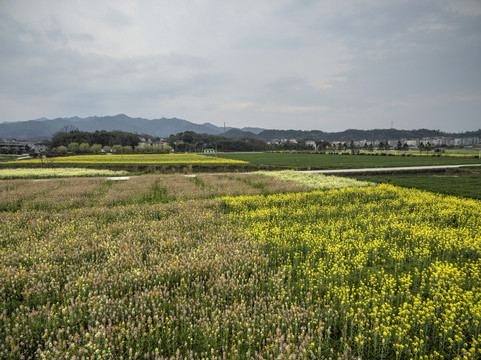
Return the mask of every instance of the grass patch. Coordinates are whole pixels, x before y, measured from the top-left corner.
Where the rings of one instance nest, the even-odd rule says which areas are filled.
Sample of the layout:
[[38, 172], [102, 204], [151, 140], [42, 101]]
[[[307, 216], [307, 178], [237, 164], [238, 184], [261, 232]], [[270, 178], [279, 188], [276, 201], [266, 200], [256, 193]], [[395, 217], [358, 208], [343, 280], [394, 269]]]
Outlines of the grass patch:
[[268, 195], [270, 192], [266, 189], [266, 185], [265, 183], [261, 181], [257, 181], [249, 177], [244, 177], [240, 178], [237, 178], [237, 180], [246, 184], [254, 189], [256, 189], [260, 191], [262, 195]]
[[191, 178], [194, 184], [198, 187], [202, 189], [204, 189], [206, 188], [206, 184], [204, 180], [196, 176]]
[[19, 155], [5, 154], [0, 154], [0, 161], [11, 161], [16, 159], [22, 156]]
[[158, 182], [155, 182], [151, 187], [151, 191], [148, 193], [144, 195], [142, 203], [154, 204], [159, 203], [165, 203], [174, 200], [174, 197], [171, 196], [170, 197], [166, 188], [161, 186]]

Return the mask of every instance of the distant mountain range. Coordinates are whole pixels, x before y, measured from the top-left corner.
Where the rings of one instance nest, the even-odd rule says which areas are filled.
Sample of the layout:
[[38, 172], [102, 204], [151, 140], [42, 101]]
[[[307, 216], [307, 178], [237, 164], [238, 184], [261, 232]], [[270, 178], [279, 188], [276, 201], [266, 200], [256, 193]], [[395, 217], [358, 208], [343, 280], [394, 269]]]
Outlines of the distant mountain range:
[[231, 138], [256, 138], [265, 140], [280, 139], [305, 139], [335, 141], [365, 140], [369, 141], [391, 139], [410, 139], [428, 137], [481, 137], [481, 129], [473, 132], [455, 133], [448, 133], [437, 130], [422, 129], [418, 130], [379, 129], [371, 130], [355, 130], [351, 129], [341, 132], [334, 132], [330, 133], [317, 130], [306, 131], [296, 130], [270, 130], [252, 127], [239, 129], [230, 127], [219, 127], [210, 123], [196, 124], [185, 120], [174, 118], [164, 118], [151, 120], [142, 118], [132, 118], [123, 114], [112, 116], [81, 118], [77, 117], [49, 119], [44, 118], [33, 120], [17, 122], [0, 123], [0, 138], [12, 138], [20, 140], [34, 140], [49, 139], [55, 133], [63, 129], [72, 128], [92, 132], [98, 130], [105, 130], [110, 131], [117, 130], [160, 137], [165, 137], [182, 132], [191, 131], [201, 134], [220, 135]]
[[[92, 132], [98, 130], [104, 130], [111, 131], [116, 130], [149, 135], [157, 137], [167, 137], [173, 134], [186, 131], [218, 135], [224, 132], [224, 128], [213, 125], [208, 123], [200, 125], [185, 120], [174, 118], [165, 118], [150, 120], [142, 118], [132, 118], [123, 114], [112, 116], [80, 118], [79, 117], [48, 119], [43, 118], [39, 119], [26, 121], [5, 123], [0, 123], [0, 138], [29, 139], [49, 139], [54, 133], [66, 128], [76, 128], [81, 131], [87, 131]], [[232, 129], [226, 127], [226, 131]]]

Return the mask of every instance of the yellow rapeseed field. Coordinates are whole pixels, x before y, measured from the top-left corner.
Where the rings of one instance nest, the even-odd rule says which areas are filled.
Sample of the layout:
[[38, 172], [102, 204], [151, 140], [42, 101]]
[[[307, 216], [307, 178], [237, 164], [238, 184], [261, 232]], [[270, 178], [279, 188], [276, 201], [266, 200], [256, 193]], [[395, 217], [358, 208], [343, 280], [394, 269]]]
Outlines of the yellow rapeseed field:
[[[196, 154], [116, 154], [112, 155], [87, 155], [71, 156], [50, 158], [43, 161], [52, 164], [110, 164], [145, 165], [161, 165], [165, 164], [169, 165], [176, 164], [194, 165], [199, 164], [247, 164], [246, 161], [226, 159]], [[28, 163], [37, 164], [42, 162], [41, 159], [30, 159], [28, 160], [15, 161], [5, 162], [8, 164], [21, 164]]]
[[342, 320], [321, 325], [329, 328], [332, 340], [340, 341], [347, 357], [358, 356], [363, 359], [380, 358], [446, 359], [481, 358], [481, 223], [479, 219], [481, 201], [467, 200], [388, 185], [380, 185], [376, 187], [342, 189], [323, 192], [246, 197], [233, 197], [224, 199], [227, 208], [234, 218], [241, 219], [248, 234], [263, 244], [273, 266], [279, 267], [286, 301], [296, 307], [298, 302], [314, 303], [321, 313], [327, 310], [339, 314]]

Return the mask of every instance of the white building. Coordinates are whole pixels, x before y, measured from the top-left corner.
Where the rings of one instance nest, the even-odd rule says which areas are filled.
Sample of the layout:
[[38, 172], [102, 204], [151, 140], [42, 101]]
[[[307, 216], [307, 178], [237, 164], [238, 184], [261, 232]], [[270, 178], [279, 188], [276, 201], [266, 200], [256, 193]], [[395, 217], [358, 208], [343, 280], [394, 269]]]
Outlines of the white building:
[[317, 148], [316, 142], [312, 140], [307, 140], [306, 142], [305, 140], [305, 145], [308, 146], [310, 146], [314, 148], [315, 151]]

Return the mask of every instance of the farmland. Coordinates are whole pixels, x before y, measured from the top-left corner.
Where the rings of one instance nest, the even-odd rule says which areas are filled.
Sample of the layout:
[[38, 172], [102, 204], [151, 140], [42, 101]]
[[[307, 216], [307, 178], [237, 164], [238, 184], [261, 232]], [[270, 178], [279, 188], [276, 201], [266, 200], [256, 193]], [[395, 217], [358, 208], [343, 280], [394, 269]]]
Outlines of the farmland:
[[216, 165], [220, 164], [225, 165], [233, 165], [246, 164], [246, 161], [220, 158], [209, 156], [194, 154], [128, 154], [118, 155], [86, 155], [74, 156], [58, 157], [46, 159], [32, 159], [6, 162], [6, 164], [13, 165], [31, 165], [35, 164], [54, 165], [60, 165], [64, 166], [71, 165], [123, 165], [125, 166], [132, 165]]
[[9, 179], [24, 178], [35, 179], [48, 178], [71, 177], [107, 176], [120, 176], [129, 174], [125, 171], [98, 170], [92, 169], [70, 168], [17, 168], [13, 169], [0, 169], [0, 179]]
[[14, 211], [25, 210], [61, 210], [101, 206], [105, 207], [165, 203], [175, 201], [209, 199], [223, 195], [260, 194], [267, 195], [272, 193], [309, 190], [307, 186], [282, 181], [260, 175], [232, 175], [228, 174], [212, 175], [204, 175], [200, 174], [195, 176], [173, 175], [148, 175], [131, 177], [126, 180], [116, 181], [103, 178], [54, 179], [46, 181], [16, 180], [3, 180], [0, 184], [0, 210]]
[[[308, 311], [306, 303], [316, 307], [309, 322], [303, 322], [307, 332], [316, 329], [325, 341], [310, 343], [317, 358], [328, 357], [330, 346], [335, 346], [342, 358], [360, 357], [365, 358], [432, 358], [479, 357], [481, 336], [480, 271], [481, 228], [476, 214], [481, 209], [478, 201], [443, 197], [418, 191], [384, 185], [375, 187], [335, 190], [305, 194], [276, 195], [267, 198], [253, 197], [230, 198], [225, 200], [229, 212], [236, 218], [241, 218], [249, 236], [260, 243], [269, 259], [269, 263], [281, 279], [279, 296], [289, 304], [294, 313]], [[281, 331], [288, 338], [296, 338], [297, 328], [293, 325]]]
[[212, 156], [197, 154], [149, 154], [85, 155], [58, 157], [41, 159], [16, 160], [0, 162], [0, 168], [27, 168], [40, 167], [44, 168], [73, 167], [132, 171], [137, 172], [161, 172], [165, 173], [176, 172], [215, 172], [248, 171], [259, 169], [343, 169], [397, 167], [438, 165], [460, 165], [481, 164], [481, 159], [474, 156], [433, 156], [371, 155], [329, 154], [299, 153], [266, 153], [219, 153]]
[[270, 359], [274, 358], [319, 359], [383, 358], [388, 359], [479, 359], [481, 340], [481, 225], [478, 220], [481, 202], [388, 185], [378, 185], [310, 174], [276, 172], [252, 174], [141, 175], [120, 182], [101, 178], [79, 178], [39, 180], [0, 180], [0, 359], [37, 358], [73, 359], [201, 359]]
[[19, 155], [5, 154], [0, 154], [0, 162], [3, 161], [11, 161], [16, 159], [16, 158], [20, 157]]
[[425, 174], [419, 175], [405, 175], [405, 174], [385, 176], [359, 176], [358, 179], [362, 181], [368, 181], [380, 183], [386, 183], [406, 187], [410, 187], [444, 194], [448, 194], [468, 198], [481, 199], [481, 171], [475, 171], [457, 172], [448, 172], [444, 174], [434, 175]]
[[441, 156], [437, 157], [429, 156], [386, 156], [354, 155], [293, 153], [224, 153], [217, 156], [228, 159], [247, 161], [253, 165], [265, 167], [274, 167], [295, 168], [304, 169], [308, 168], [315, 169], [341, 169], [364, 168], [389, 167], [418, 166], [441, 165], [476, 164], [481, 164], [481, 159], [472, 157], [454, 157]]
[[266, 176], [295, 183], [304, 185], [312, 189], [324, 190], [348, 187], [369, 186], [375, 185], [375, 183], [366, 181], [334, 176], [328, 176], [320, 174], [314, 174], [299, 172], [292, 170], [285, 170], [283, 171], [275, 171], [267, 172], [263, 171], [258, 173]]

